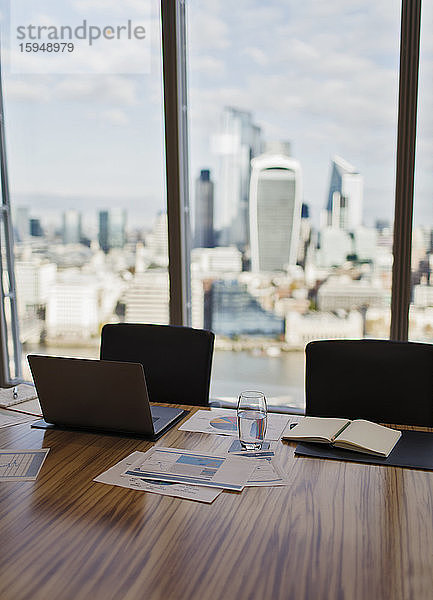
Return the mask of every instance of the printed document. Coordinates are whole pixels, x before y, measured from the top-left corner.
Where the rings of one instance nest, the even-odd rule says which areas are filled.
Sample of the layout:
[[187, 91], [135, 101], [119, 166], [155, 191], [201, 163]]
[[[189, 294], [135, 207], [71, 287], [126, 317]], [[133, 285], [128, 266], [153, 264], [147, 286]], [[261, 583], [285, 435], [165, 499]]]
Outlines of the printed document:
[[[230, 409], [214, 409], [210, 410], [199, 410], [190, 417], [184, 424], [179, 427], [179, 430], [204, 433], [238, 436], [237, 418], [237, 414], [236, 410]], [[279, 440], [291, 416], [274, 413], [268, 413], [267, 418], [267, 428], [265, 438], [268, 441], [274, 441]]]
[[288, 485], [289, 482], [282, 472], [276, 461], [269, 457], [264, 456], [257, 459], [260, 461], [250, 477], [245, 487], [262, 487], [283, 486]]
[[235, 455], [226, 455], [222, 456], [173, 448], [152, 447], [145, 455], [123, 473], [122, 475], [142, 478], [148, 480], [158, 480], [213, 487], [237, 491], [241, 491], [259, 463], [255, 459], [242, 457]]
[[133, 464], [144, 459], [145, 453], [136, 451], [94, 479], [94, 481], [102, 483], [155, 493], [208, 503], [211, 503], [222, 491], [221, 489], [199, 486], [195, 486], [179, 483], [156, 480], [146, 480], [135, 477], [121, 475], [133, 465]]
[[48, 452], [49, 448], [34, 450], [0, 450], [0, 481], [27, 481], [36, 479]]

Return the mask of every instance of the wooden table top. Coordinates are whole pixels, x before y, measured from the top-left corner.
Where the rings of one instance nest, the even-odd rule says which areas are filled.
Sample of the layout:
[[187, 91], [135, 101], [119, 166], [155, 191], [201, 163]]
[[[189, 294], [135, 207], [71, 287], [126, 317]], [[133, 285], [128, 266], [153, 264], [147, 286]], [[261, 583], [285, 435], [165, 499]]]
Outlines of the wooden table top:
[[[92, 482], [93, 478], [136, 450], [146, 451], [152, 444], [140, 439], [80, 432], [36, 430], [26, 424], [0, 429], [0, 448], [19, 449], [51, 448], [36, 482], [0, 483], [0, 600], [181, 600], [278, 600], [366, 600], [430, 600], [433, 596], [433, 472], [299, 457], [294, 457], [294, 444], [277, 442], [277, 455], [292, 484], [286, 487], [247, 488], [241, 493], [223, 492], [212, 505]], [[213, 452], [224, 451], [232, 440], [225, 436], [180, 432], [175, 428], [158, 441], [158, 445]]]

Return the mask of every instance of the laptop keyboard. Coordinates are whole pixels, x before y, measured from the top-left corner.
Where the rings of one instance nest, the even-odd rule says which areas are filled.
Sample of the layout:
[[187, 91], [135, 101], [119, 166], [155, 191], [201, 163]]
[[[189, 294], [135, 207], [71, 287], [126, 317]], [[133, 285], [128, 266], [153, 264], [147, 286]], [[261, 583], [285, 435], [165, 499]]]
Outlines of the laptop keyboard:
[[152, 419], [153, 423], [154, 423], [160, 419], [160, 417], [154, 417], [153, 415]]

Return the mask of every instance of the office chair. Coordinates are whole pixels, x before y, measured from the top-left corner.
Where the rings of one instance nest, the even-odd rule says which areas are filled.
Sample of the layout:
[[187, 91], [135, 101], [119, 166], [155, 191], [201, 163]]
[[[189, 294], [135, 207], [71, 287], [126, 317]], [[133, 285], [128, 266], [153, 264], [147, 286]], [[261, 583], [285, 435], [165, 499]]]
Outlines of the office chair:
[[433, 345], [417, 343], [380, 340], [326, 340], [310, 342], [306, 348], [306, 414], [312, 416], [331, 417], [362, 418], [378, 422], [424, 426], [433, 426]]
[[208, 331], [184, 327], [157, 325], [120, 323], [122, 324], [107, 324], [102, 328], [100, 358], [105, 360], [140, 362], [144, 369], [150, 402], [174, 403], [205, 406], [209, 405], [209, 391], [214, 342], [214, 334]]

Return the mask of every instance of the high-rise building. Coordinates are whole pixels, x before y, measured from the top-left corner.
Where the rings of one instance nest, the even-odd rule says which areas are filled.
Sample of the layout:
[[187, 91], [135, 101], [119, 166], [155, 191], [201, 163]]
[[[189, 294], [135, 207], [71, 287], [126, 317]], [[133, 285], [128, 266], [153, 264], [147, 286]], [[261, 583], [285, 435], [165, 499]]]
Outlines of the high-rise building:
[[203, 273], [240, 273], [242, 270], [242, 254], [236, 247], [217, 247], [215, 248], [197, 248], [192, 250], [191, 255], [192, 270]]
[[34, 255], [22, 260], [15, 261], [15, 268], [18, 297], [18, 308], [20, 316], [24, 317], [25, 313], [30, 309], [36, 309], [41, 306], [46, 305], [49, 293], [55, 283], [57, 270], [57, 265]]
[[309, 211], [309, 207], [306, 203], [302, 203], [301, 212], [300, 231], [298, 248], [297, 259], [298, 264], [305, 268], [306, 261], [308, 249], [311, 242], [311, 234], [312, 232], [310, 215]]
[[229, 337], [241, 335], [249, 335], [276, 338], [284, 334], [285, 326], [284, 318], [277, 316], [273, 312], [265, 310], [260, 304], [248, 291], [247, 286], [236, 280], [228, 280], [222, 279], [213, 282], [207, 298], [208, 309], [205, 314], [205, 328], [209, 328], [217, 334]]
[[220, 158], [216, 199], [216, 225], [220, 231], [219, 246], [235, 245], [242, 249], [249, 244], [249, 232], [248, 201], [251, 166], [251, 159], [261, 153], [261, 129], [253, 123], [251, 113], [227, 106], [223, 111], [220, 132], [215, 138], [215, 149]]
[[126, 210], [118, 208], [113, 208], [113, 209], [101, 211], [99, 213], [99, 236], [98, 236], [100, 248], [107, 254], [111, 248], [123, 248], [126, 238]]
[[125, 306], [125, 319], [127, 322], [144, 323], [163, 324], [169, 324], [169, 278], [167, 270], [163, 269], [153, 269], [136, 274], [128, 289], [123, 296], [123, 302]]
[[81, 237], [81, 213], [73, 209], [71, 209], [63, 212], [62, 229], [62, 238], [63, 244], [76, 244], [80, 243]]
[[335, 156], [332, 162], [330, 183], [327, 203], [326, 208], [327, 226], [338, 228], [348, 231], [352, 231], [356, 228], [362, 225], [363, 183], [363, 178], [352, 165], [340, 157]]
[[30, 221], [30, 235], [33, 237], [42, 237], [43, 235], [43, 230], [41, 224], [40, 219], [35, 218], [31, 218]]
[[166, 213], [162, 212], [158, 214], [152, 230], [145, 237], [145, 244], [151, 258], [151, 262], [161, 267], [168, 268], [168, 221]]
[[299, 240], [302, 200], [302, 181], [301, 168], [299, 162], [288, 156], [283, 154], [266, 153], [252, 160], [252, 170], [250, 192], [250, 232], [251, 254], [251, 270], [255, 272], [264, 271], [283, 271], [287, 266], [296, 264]]
[[195, 193], [195, 215], [194, 238], [194, 247], [199, 248], [210, 248], [214, 246], [214, 229], [213, 222], [214, 200], [214, 185], [210, 178], [210, 170], [201, 170], [200, 175], [196, 180]]
[[30, 227], [29, 208], [26, 206], [17, 206], [13, 211], [13, 216], [12, 214], [15, 237], [16, 242], [22, 242], [27, 240], [30, 235]]

